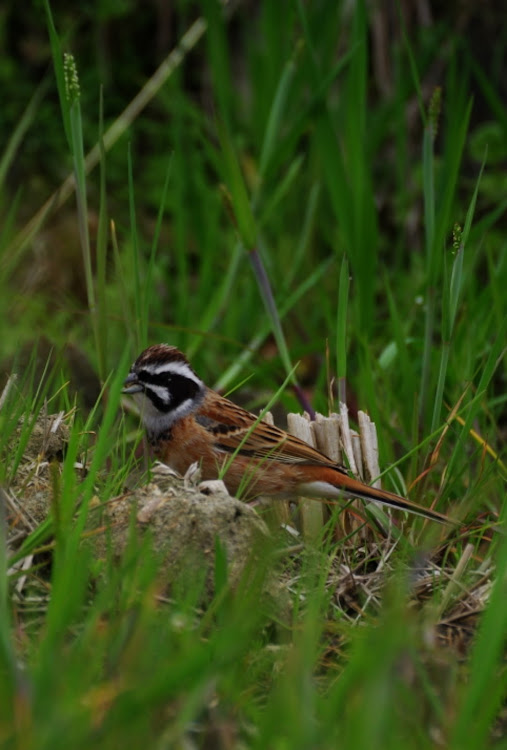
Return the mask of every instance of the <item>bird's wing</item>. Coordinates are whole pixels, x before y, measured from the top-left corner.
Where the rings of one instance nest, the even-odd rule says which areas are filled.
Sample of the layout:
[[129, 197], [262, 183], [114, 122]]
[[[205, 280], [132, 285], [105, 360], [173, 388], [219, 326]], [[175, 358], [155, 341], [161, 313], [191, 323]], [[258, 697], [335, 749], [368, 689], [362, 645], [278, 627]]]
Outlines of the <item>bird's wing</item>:
[[303, 441], [289, 434], [277, 427], [260, 420], [254, 415], [215, 393], [211, 392], [205, 399], [196, 415], [197, 421], [214, 435], [216, 448], [229, 452], [260, 459], [288, 463], [300, 463], [331, 467], [346, 472], [326, 456]]
[[[323, 487], [325, 483], [341, 492], [402, 510], [444, 523], [453, 523], [445, 515], [418, 505], [406, 499], [387, 491], [371, 487], [349, 476], [345, 468], [336, 464], [323, 454], [303, 441], [266, 422], [258, 421], [257, 417], [226, 399], [210, 390], [195, 416], [198, 423], [213, 434], [216, 449], [264, 461], [272, 461], [294, 464], [305, 464], [309, 473], [315, 468], [315, 479], [313, 483], [309, 474], [305, 487], [312, 494], [322, 495]], [[325, 473], [321, 468], [332, 470]]]

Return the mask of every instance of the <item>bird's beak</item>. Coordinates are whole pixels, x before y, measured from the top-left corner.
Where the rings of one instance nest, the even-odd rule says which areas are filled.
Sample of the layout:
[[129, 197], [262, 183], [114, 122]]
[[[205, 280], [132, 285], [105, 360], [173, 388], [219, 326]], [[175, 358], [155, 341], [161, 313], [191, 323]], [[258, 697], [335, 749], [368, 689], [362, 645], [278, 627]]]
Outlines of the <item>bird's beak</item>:
[[139, 381], [135, 373], [130, 372], [124, 382], [124, 386], [122, 389], [122, 393], [127, 394], [134, 394], [143, 391], [143, 386]]

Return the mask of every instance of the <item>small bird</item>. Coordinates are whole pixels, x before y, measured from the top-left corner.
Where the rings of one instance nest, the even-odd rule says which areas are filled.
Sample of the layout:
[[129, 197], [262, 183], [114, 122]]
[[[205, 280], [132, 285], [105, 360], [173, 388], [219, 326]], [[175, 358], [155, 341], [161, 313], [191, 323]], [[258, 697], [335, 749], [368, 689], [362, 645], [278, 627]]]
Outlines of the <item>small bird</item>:
[[233, 495], [240, 493], [243, 499], [251, 499], [260, 495], [285, 497], [308, 496], [330, 499], [346, 496], [359, 498], [445, 523], [451, 520], [444, 515], [416, 504], [391, 492], [371, 487], [348, 475], [347, 470], [305, 442], [263, 421], [206, 386], [193, 370], [183, 353], [173, 346], [160, 344], [149, 347], [141, 353], [132, 366], [124, 384], [123, 393], [132, 395], [138, 406], [151, 445], [157, 458], [183, 475], [193, 462], [200, 463], [203, 480], [215, 479], [221, 475], [229, 492]]

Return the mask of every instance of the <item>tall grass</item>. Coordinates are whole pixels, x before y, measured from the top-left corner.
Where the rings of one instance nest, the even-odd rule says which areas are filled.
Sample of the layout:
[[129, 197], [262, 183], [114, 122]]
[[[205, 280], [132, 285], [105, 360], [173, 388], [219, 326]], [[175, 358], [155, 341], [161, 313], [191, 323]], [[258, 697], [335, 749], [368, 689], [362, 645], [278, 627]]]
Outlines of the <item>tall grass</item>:
[[[78, 411], [60, 474], [54, 473], [51, 518], [34, 530], [17, 550], [8, 549], [6, 512], [0, 519], [0, 746], [10, 748], [113, 746], [307, 748], [433, 747], [436, 740], [453, 748], [494, 747], [492, 731], [506, 690], [501, 652], [506, 626], [503, 599], [506, 560], [503, 536], [489, 529], [505, 499], [500, 424], [504, 412], [507, 258], [501, 206], [487, 204], [482, 191], [490, 169], [487, 156], [470, 171], [468, 149], [471, 99], [463, 49], [446, 59], [436, 32], [433, 41], [407, 34], [394, 52], [392, 95], [372, 103], [370, 46], [372, 17], [365, 3], [261, 3], [253, 22], [240, 7], [232, 22], [218, 1], [204, 0], [190, 36], [148, 92], [157, 89], [156, 116], [124, 120], [106, 128], [101, 103], [94, 154], [101, 157], [97, 189], [89, 173], [81, 98], [66, 86], [58, 15], [45, 6], [61, 111], [54, 121], [68, 137], [68, 153], [59, 155], [74, 175], [76, 223], [88, 309], [79, 315], [46, 312], [41, 327], [50, 337], [79, 340], [105, 384], [100, 403], [88, 419]], [[386, 486], [406, 486], [411, 497], [468, 521], [437, 554], [422, 524], [407, 527], [389, 552], [363, 560], [348, 537], [335, 542], [331, 523], [318, 544], [303, 550], [286, 537], [256, 551], [239, 586], [232, 592], [223, 551], [216, 546], [215, 594], [202, 609], [202, 581], [167, 593], [161, 560], [147, 539], [132, 533], [123, 559], [97, 561], [84, 539], [98, 497], [103, 503], [121, 492], [134, 461], [119, 408], [121, 383], [131, 358], [148, 343], [162, 339], [183, 347], [205, 380], [225, 390], [248, 377], [256, 406], [277, 393], [284, 408], [298, 410], [301, 392], [279, 386], [293, 372], [313, 407], [324, 412], [340, 398], [369, 411], [377, 425]], [[435, 578], [458, 568], [466, 543], [474, 544], [473, 562], [456, 584], [471, 588], [493, 560], [496, 579], [467, 662], [431, 641], [443, 590], [435, 586], [432, 602], [409, 602], [421, 559], [435, 561]], [[15, 210], [0, 238], [0, 311], [6, 321], [5, 347], [14, 352], [46, 300], [25, 299], [19, 320], [13, 313], [11, 285], [31, 258], [26, 240], [35, 225], [29, 218], [14, 236]], [[2, 481], [7, 491], [46, 396], [69, 407], [68, 399], [26, 379], [28, 396], [8, 399], [0, 411]], [[212, 116], [185, 89], [186, 51], [202, 37]], [[7, 173], [14, 151], [37, 123], [36, 96], [0, 163], [0, 175]], [[495, 117], [505, 124], [506, 109], [474, 62], [470, 64]], [[446, 71], [440, 95], [424, 86], [428, 60], [441, 60]], [[21, 596], [13, 590], [22, 573], [10, 566], [32, 553], [37, 556]], [[369, 592], [358, 583], [376, 564], [385, 571], [385, 585]], [[420, 128], [408, 128], [406, 99], [420, 100]], [[157, 156], [144, 159], [136, 133], [152, 134]], [[93, 208], [100, 217], [95, 261], [87, 220]], [[239, 74], [229, 26], [233, 21], [243, 48]], [[111, 135], [128, 125], [131, 130], [111, 154]], [[86, 454], [86, 476], [78, 482], [74, 466]], [[111, 187], [111, 159], [124, 177]], [[408, 232], [412, 212], [420, 211], [418, 231]], [[15, 446], [12, 441], [21, 416], [26, 418]]]

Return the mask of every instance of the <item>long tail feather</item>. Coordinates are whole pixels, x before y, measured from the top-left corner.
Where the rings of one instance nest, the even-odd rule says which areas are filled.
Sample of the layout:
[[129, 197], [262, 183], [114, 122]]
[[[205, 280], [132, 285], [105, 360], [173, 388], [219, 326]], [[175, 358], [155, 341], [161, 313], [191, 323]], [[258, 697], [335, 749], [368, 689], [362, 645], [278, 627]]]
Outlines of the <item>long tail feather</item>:
[[359, 481], [349, 477], [349, 488], [346, 492], [351, 492], [362, 498], [388, 506], [396, 509], [403, 510], [412, 514], [418, 515], [428, 519], [442, 523], [450, 524], [453, 521], [445, 515], [438, 512], [421, 506], [393, 493], [375, 488], [365, 485]]
[[[436, 511], [421, 506], [393, 493], [366, 485], [362, 482], [331, 468], [324, 470], [320, 466], [315, 472], [315, 481], [306, 481], [301, 494], [310, 494], [323, 497], [333, 498], [344, 494], [380, 504], [396, 509], [405, 511], [440, 523], [451, 524], [455, 523], [449, 517]], [[305, 467], [307, 472], [309, 467]]]

